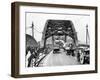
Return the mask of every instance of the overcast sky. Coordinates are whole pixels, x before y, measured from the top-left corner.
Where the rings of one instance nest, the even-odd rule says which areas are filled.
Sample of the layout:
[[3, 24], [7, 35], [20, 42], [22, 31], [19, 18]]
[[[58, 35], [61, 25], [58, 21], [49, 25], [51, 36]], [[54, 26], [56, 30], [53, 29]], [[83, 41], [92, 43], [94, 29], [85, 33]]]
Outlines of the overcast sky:
[[64, 20], [71, 20], [73, 22], [75, 29], [77, 33], [78, 39], [79, 41], [84, 42], [86, 41], [86, 25], [88, 25], [88, 29], [90, 30], [90, 23], [89, 25], [90, 21], [89, 23], [90, 19], [90, 16], [82, 15], [69, 15], [65, 14], [67, 15], [57, 14], [51, 14], [37, 13], [27, 13], [26, 16], [26, 33], [32, 35], [32, 33], [31, 28], [29, 28], [31, 25], [33, 21], [34, 23], [34, 28], [37, 30], [34, 30], [34, 36], [37, 41], [40, 41], [42, 37], [42, 33], [40, 32], [43, 32], [44, 27], [47, 20], [49, 19]]

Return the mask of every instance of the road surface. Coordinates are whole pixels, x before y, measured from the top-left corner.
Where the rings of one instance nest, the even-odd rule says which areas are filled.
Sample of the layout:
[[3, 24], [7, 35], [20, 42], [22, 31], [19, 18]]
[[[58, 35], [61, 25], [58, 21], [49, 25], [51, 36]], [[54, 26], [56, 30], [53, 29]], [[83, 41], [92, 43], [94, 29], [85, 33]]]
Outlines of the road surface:
[[69, 56], [71, 55], [66, 55], [66, 51], [65, 53], [62, 49], [60, 52], [61, 53], [58, 53], [54, 54], [52, 50], [39, 64], [39, 67], [48, 66], [57, 66], [70, 65], [78, 65], [79, 64], [76, 58], [77, 57]]

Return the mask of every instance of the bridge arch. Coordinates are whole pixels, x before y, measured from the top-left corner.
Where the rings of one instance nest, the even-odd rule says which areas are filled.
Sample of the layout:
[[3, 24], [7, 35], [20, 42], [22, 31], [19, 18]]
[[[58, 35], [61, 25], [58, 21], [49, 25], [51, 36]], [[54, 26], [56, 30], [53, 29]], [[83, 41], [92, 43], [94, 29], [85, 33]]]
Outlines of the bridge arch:
[[49, 37], [53, 36], [52, 37], [55, 35], [60, 36], [64, 35], [65, 37], [65, 42], [66, 40], [66, 36], [70, 36], [73, 40], [75, 45], [77, 45], [78, 42], [77, 33], [75, 29], [72, 21], [70, 20], [54, 20], [48, 19], [50, 20], [47, 20], [44, 28], [43, 33], [42, 39], [44, 43], [44, 48], [46, 45], [46, 41]]

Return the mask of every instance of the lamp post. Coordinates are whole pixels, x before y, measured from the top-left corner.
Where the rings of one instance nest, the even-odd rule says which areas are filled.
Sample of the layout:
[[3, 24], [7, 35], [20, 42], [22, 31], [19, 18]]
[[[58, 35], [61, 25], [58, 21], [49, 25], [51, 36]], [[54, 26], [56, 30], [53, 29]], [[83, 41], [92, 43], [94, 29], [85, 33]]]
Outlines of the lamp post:
[[86, 25], [86, 44], [88, 44], [89, 35], [88, 30], [88, 25]]
[[31, 25], [32, 31], [32, 35], [34, 39], [34, 23], [32, 21], [32, 27]]

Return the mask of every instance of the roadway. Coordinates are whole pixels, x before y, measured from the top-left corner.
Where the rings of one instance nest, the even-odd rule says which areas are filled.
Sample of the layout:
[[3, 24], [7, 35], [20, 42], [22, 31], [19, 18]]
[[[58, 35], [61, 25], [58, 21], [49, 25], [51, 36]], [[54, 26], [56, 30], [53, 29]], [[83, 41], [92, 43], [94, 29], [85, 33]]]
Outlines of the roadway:
[[54, 54], [52, 50], [41, 62], [40, 62], [38, 66], [40, 67], [49, 66], [58, 66], [71, 65], [78, 65], [79, 63], [76, 58], [77, 57], [74, 57], [70, 55], [66, 55], [66, 52], [64, 50], [60, 50], [60, 53], [58, 53]]

